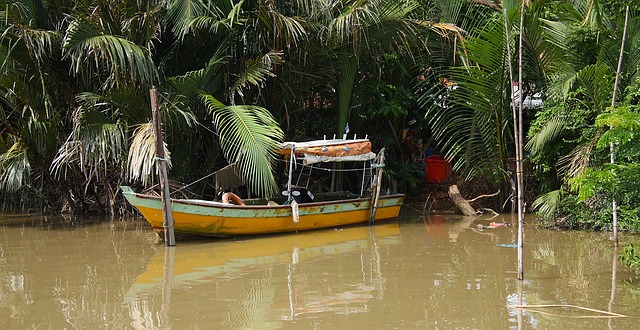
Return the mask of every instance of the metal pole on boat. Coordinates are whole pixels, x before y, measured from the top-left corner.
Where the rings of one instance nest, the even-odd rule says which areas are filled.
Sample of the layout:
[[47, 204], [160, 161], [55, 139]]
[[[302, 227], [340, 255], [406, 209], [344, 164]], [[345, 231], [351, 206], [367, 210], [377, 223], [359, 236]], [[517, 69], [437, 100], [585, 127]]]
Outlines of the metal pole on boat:
[[372, 195], [370, 209], [370, 223], [374, 223], [376, 214], [378, 201], [379, 201], [380, 189], [384, 164], [384, 154], [385, 148], [382, 148], [378, 155], [377, 164], [371, 166], [376, 168], [376, 176], [374, 181], [374, 185], [372, 191]]
[[164, 145], [162, 132], [161, 121], [158, 111], [157, 96], [155, 87], [150, 88], [150, 95], [152, 115], [155, 137], [156, 135], [156, 161], [158, 161], [160, 173], [159, 172], [160, 178], [161, 195], [163, 216], [164, 221], [163, 221], [165, 244], [167, 246], [175, 246], [175, 239], [172, 213], [166, 162], [164, 150]]
[[289, 160], [289, 165], [288, 182], [287, 186], [288, 196], [288, 201], [291, 202], [292, 198], [292, 181], [293, 169], [293, 165], [295, 154], [295, 146], [291, 146], [291, 152]]

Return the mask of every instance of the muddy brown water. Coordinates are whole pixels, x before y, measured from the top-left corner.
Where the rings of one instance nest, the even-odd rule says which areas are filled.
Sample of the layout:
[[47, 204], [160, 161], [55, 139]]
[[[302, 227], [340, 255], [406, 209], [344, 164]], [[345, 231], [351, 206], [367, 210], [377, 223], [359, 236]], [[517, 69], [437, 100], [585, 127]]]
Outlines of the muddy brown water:
[[[399, 219], [377, 225], [245, 239], [179, 241], [176, 247], [166, 249], [143, 219], [111, 220], [105, 219], [82, 220], [60, 217], [0, 215], [0, 329], [415, 329], [635, 329], [640, 327], [640, 277], [614, 259], [615, 252], [605, 233], [551, 231], [528, 226], [525, 231], [524, 265], [525, 281], [517, 281], [517, 225], [479, 230], [478, 224], [487, 225], [491, 222], [515, 223], [516, 219], [509, 216], [471, 221], [455, 216], [420, 216], [404, 210]], [[638, 236], [622, 235], [621, 246], [640, 241]]]

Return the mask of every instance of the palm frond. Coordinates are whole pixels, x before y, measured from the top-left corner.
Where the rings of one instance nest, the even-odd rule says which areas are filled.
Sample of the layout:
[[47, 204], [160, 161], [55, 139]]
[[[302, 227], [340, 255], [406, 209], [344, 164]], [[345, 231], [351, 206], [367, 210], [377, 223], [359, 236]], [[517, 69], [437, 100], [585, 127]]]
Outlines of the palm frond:
[[557, 190], [551, 191], [538, 197], [532, 204], [532, 209], [537, 211], [537, 214], [544, 218], [549, 219], [554, 217], [560, 205], [561, 200], [564, 192], [560, 189]]
[[612, 69], [606, 65], [597, 63], [592, 65], [587, 66], [580, 70], [576, 75], [576, 79], [584, 88], [583, 94], [589, 102], [588, 107], [594, 109], [594, 114], [600, 114], [608, 107], [611, 98], [613, 82]]
[[76, 110], [73, 131], [60, 148], [50, 167], [52, 173], [58, 177], [67, 175], [67, 169], [79, 168], [86, 178], [99, 178], [114, 167], [118, 168], [121, 156], [125, 147], [124, 127], [121, 123], [112, 121], [94, 108], [86, 108], [80, 107]]
[[80, 141], [74, 140], [71, 134], [64, 143], [59, 148], [56, 155], [52, 161], [49, 169], [53, 177], [58, 179], [63, 178], [68, 178], [69, 175], [80, 171], [79, 169], [81, 162], [82, 146]]
[[356, 50], [359, 46], [358, 31], [364, 27], [368, 26], [367, 21], [375, 21], [375, 6], [379, 1], [373, 1], [369, 2], [365, 1], [356, 1], [352, 4], [346, 4], [338, 0], [334, 6], [334, 10], [338, 11], [338, 15], [334, 17], [330, 25], [331, 26], [330, 33], [338, 40], [343, 41], [352, 40], [354, 48]]
[[259, 7], [258, 14], [260, 21], [265, 25], [265, 30], [270, 31], [288, 48], [292, 45], [296, 45], [308, 35], [303, 25], [303, 20], [298, 17], [290, 17], [280, 12], [274, 3], [270, 2], [264, 2]]
[[183, 75], [167, 78], [168, 85], [177, 93], [184, 96], [191, 102], [201, 104], [199, 97], [198, 91], [203, 91], [210, 94], [217, 92], [219, 87], [224, 83], [220, 76], [220, 71], [224, 65], [228, 63], [228, 57], [227, 52], [229, 48], [227, 44], [221, 44], [216, 50], [205, 66], [205, 67], [199, 70], [191, 71]]
[[217, 17], [203, 16], [192, 18], [187, 26], [188, 30], [185, 34], [194, 31], [205, 31], [208, 33], [216, 34], [222, 29], [230, 29], [231, 27], [230, 22], [227, 20], [221, 19]]
[[576, 177], [584, 172], [587, 168], [590, 162], [591, 151], [592, 151], [594, 144], [584, 143], [577, 146], [568, 154], [560, 158], [558, 162], [559, 169], [558, 173], [568, 178], [572, 178]]
[[57, 31], [52, 31], [29, 29], [24, 29], [20, 31], [21, 40], [22, 40], [30, 51], [30, 52], [37, 61], [42, 64], [45, 58], [53, 56], [55, 51], [59, 51], [59, 46], [63, 36]]
[[566, 126], [567, 122], [564, 118], [558, 117], [554, 117], [549, 119], [537, 133], [530, 139], [526, 145], [526, 148], [534, 152], [540, 151], [552, 141], [559, 136]]
[[559, 21], [553, 21], [545, 19], [538, 20], [541, 22], [546, 35], [546, 40], [554, 45], [559, 48], [567, 50], [568, 42], [570, 35], [570, 27], [565, 22]]
[[36, 13], [30, 8], [27, 2], [21, 1], [5, 1], [2, 7], [1, 14], [5, 21], [6, 21], [7, 25], [12, 24], [26, 25], [27, 23], [32, 22], [35, 17]]
[[349, 56], [348, 54], [344, 54], [340, 61], [340, 73], [338, 83], [338, 119], [336, 133], [340, 136], [343, 134], [346, 127], [354, 83], [358, 67], [358, 60], [353, 56]]
[[24, 186], [29, 181], [31, 170], [31, 165], [27, 153], [28, 149], [17, 139], [8, 150], [0, 155], [0, 190], [10, 193], [16, 192]]
[[267, 110], [261, 107], [244, 105], [226, 106], [211, 95], [202, 94], [202, 99], [207, 109], [213, 116], [213, 121], [216, 128], [225, 157], [229, 163], [237, 163], [241, 176], [253, 191], [264, 196], [270, 196], [276, 192], [277, 187], [273, 173], [277, 151], [284, 135], [278, 124]]
[[72, 71], [77, 74], [94, 71], [99, 72], [104, 69], [108, 74], [113, 76], [116, 86], [120, 86], [126, 82], [135, 81], [151, 86], [158, 78], [156, 68], [148, 49], [143, 48], [122, 37], [106, 34], [93, 22], [85, 18], [76, 18], [68, 27], [63, 41], [64, 57], [70, 59], [72, 64]]
[[576, 82], [576, 74], [577, 74], [571, 65], [566, 65], [557, 68], [556, 72], [550, 75], [550, 81], [548, 89], [548, 93], [551, 98], [557, 100], [566, 100], [569, 96], [570, 91], [572, 90]]
[[[425, 105], [427, 109], [426, 117], [436, 140], [440, 141], [439, 148], [447, 151], [445, 155], [456, 159], [455, 167], [467, 173], [469, 178], [481, 171], [488, 177], [494, 177], [498, 182], [506, 177], [505, 169], [507, 153], [506, 144], [511, 133], [509, 129], [511, 120], [509, 85], [506, 57], [506, 42], [504, 34], [504, 22], [494, 18], [483, 30], [478, 32], [477, 37], [471, 37], [466, 40], [466, 48], [470, 65], [466, 67], [458, 67], [450, 69], [439, 94], [440, 101]], [[432, 98], [429, 90], [421, 99], [422, 104]]]
[[248, 85], [259, 86], [263, 83], [270, 77], [275, 77], [275, 73], [273, 71], [276, 65], [283, 62], [282, 57], [284, 53], [276, 51], [271, 51], [259, 58], [253, 59], [246, 61], [244, 70], [242, 72], [238, 77], [230, 89], [231, 100], [233, 104], [234, 96], [236, 93], [241, 96], [244, 96], [243, 91]]
[[190, 23], [193, 18], [204, 15], [208, 11], [206, 5], [200, 0], [185, 0], [183, 1], [171, 1], [167, 10], [166, 19], [169, 26], [172, 26], [172, 32], [181, 40], [189, 33]]
[[[155, 160], [156, 154], [156, 139], [153, 126], [153, 123], [149, 122], [138, 126], [134, 131], [127, 158], [128, 162], [128, 175], [131, 180], [135, 181], [140, 180], [144, 186], [148, 186], [153, 180], [155, 173], [154, 169], [156, 164]], [[171, 168], [171, 160], [170, 153], [165, 144], [165, 158], [167, 162], [167, 166]]]

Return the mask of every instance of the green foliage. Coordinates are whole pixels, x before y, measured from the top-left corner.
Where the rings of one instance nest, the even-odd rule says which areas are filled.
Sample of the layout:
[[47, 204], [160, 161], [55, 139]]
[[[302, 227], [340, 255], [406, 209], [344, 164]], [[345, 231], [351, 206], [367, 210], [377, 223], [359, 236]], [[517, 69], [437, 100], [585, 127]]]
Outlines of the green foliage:
[[[617, 201], [620, 228], [632, 232], [640, 230], [637, 205], [640, 195], [634, 184], [638, 173], [638, 157], [640, 153], [637, 136], [638, 116], [633, 106], [637, 101], [637, 78], [639, 54], [637, 48], [639, 38], [637, 14], [633, 10], [628, 28], [624, 26], [624, 6], [607, 0], [590, 2], [582, 1], [549, 8], [558, 11], [542, 20], [548, 41], [565, 54], [565, 60], [556, 63], [550, 77], [547, 100], [543, 109], [537, 113], [529, 132], [531, 156], [536, 176], [551, 193], [539, 197], [535, 204], [538, 210], [548, 216], [551, 210], [564, 226], [600, 230], [611, 230], [611, 204], [613, 200]], [[611, 110], [615, 74], [624, 29], [628, 30], [618, 85], [618, 107]], [[611, 164], [609, 147], [614, 144], [615, 164]], [[558, 179], [552, 180], [557, 173]]]
[[565, 193], [562, 189], [557, 189], [544, 194], [539, 197], [533, 202], [532, 207], [541, 216], [545, 219], [553, 219], [556, 215], [561, 202], [563, 197]]
[[[505, 28], [501, 16], [496, 16], [479, 31], [477, 37], [468, 38], [465, 44], [469, 56], [470, 66], [450, 68], [447, 79], [453, 84], [441, 86], [436, 85], [420, 96], [420, 101], [427, 109], [426, 117], [436, 139], [441, 141], [440, 148], [446, 151], [447, 156], [458, 160], [456, 167], [468, 173], [469, 180], [479, 173], [498, 185], [507, 180], [504, 174], [506, 173], [508, 137], [512, 135], [509, 124], [512, 120], [509, 98], [510, 87], [506, 55]], [[437, 96], [442, 102], [433, 102], [432, 92], [438, 92]], [[479, 164], [489, 165], [480, 167]]]
[[424, 161], [416, 161], [407, 164], [397, 163], [397, 162], [387, 165], [385, 169], [385, 177], [390, 180], [394, 178], [397, 182], [399, 191], [406, 193], [414, 191], [425, 183], [424, 179], [425, 175], [424, 168], [425, 166]]
[[242, 177], [252, 190], [261, 195], [271, 197], [277, 192], [277, 186], [273, 174], [276, 153], [279, 149], [279, 145], [285, 135], [269, 112], [264, 108], [253, 106], [226, 106], [210, 95], [203, 94], [201, 98], [212, 117], [226, 158], [231, 163], [236, 163], [240, 169]]
[[619, 257], [619, 258], [624, 264], [630, 268], [635, 270], [640, 275], [640, 246], [633, 244], [628, 245], [630, 246], [625, 247]]
[[612, 144], [616, 145], [619, 149], [616, 158], [626, 161], [635, 162], [640, 154], [640, 146], [638, 145], [640, 130], [640, 113], [636, 112], [633, 108], [626, 106], [617, 108], [613, 112], [602, 114], [596, 119], [596, 126], [603, 128], [609, 128], [600, 138], [597, 143], [597, 148], [603, 149], [608, 147]]
[[596, 126], [608, 130], [601, 135], [596, 144], [596, 148], [606, 151], [613, 145], [616, 162], [612, 164], [608, 163], [606, 158], [599, 163], [594, 163], [581, 174], [572, 178], [568, 182], [571, 188], [577, 192], [578, 201], [590, 204], [610, 204], [615, 200], [620, 208], [620, 227], [630, 231], [640, 231], [640, 207], [638, 207], [640, 200], [640, 193], [636, 181], [640, 174], [640, 165], [637, 161], [640, 155], [640, 139], [638, 135], [640, 127], [640, 115], [636, 112], [635, 108], [625, 106], [614, 109], [612, 112], [599, 115], [595, 121]]
[[569, 229], [594, 230], [611, 230], [611, 204], [607, 200], [594, 198], [587, 203], [580, 201], [576, 195], [571, 194], [567, 194], [561, 199], [556, 217], [556, 223], [558, 227]]
[[367, 112], [371, 119], [378, 118], [397, 118], [403, 116], [408, 115], [408, 108], [412, 105], [413, 99], [410, 90], [403, 86], [398, 86], [390, 84], [380, 83], [372, 83], [371, 89], [374, 93], [375, 100], [366, 104]]

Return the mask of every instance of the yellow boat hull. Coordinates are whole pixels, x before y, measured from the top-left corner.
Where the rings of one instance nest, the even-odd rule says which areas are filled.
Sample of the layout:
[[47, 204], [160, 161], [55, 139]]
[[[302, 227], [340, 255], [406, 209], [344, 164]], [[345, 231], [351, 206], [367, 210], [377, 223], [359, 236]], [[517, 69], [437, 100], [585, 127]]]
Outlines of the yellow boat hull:
[[[295, 222], [291, 206], [287, 205], [248, 205], [242, 206], [226, 204], [210, 201], [173, 199], [171, 203], [174, 225], [174, 231], [179, 234], [227, 237], [232, 236], [253, 235], [291, 232], [351, 225], [370, 221], [370, 198], [355, 198], [343, 200], [298, 204], [299, 221]], [[124, 196], [144, 217], [159, 234], [163, 232], [163, 218], [161, 201], [159, 197], [134, 193], [130, 187], [122, 187]], [[380, 196], [375, 214], [375, 221], [397, 218], [405, 195]]]

